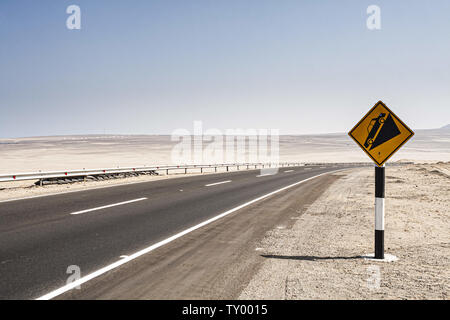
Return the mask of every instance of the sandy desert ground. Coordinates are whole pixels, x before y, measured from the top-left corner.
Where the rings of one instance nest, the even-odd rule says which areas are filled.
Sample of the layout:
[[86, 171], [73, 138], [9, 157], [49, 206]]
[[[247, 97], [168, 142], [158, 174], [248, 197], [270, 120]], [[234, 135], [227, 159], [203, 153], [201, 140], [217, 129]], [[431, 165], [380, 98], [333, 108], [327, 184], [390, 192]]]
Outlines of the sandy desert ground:
[[[0, 139], [0, 174], [11, 173], [44, 171], [104, 168], [181, 164], [179, 159], [172, 159], [172, 150], [178, 141], [171, 141], [171, 137], [167, 135], [150, 135], [122, 136], [103, 135], [105, 136], [66, 136], [11, 139]], [[285, 162], [291, 161], [298, 162], [362, 162], [370, 160], [345, 133], [334, 134], [290, 136], [286, 135], [279, 137], [279, 149], [280, 161]], [[400, 150], [389, 161], [412, 160], [420, 162], [441, 161], [450, 161], [450, 128], [431, 130], [417, 130], [415, 136]], [[204, 163], [212, 163], [207, 158]]]
[[374, 169], [367, 168], [336, 174], [341, 176], [328, 190], [301, 215], [291, 228], [271, 230], [264, 238], [258, 251], [266, 259], [261, 268], [241, 294], [240, 299], [450, 299], [450, 162], [443, 164], [412, 165], [386, 168], [386, 207], [385, 252], [394, 255], [400, 260], [393, 262], [377, 262], [360, 257], [373, 252], [374, 224]]
[[[172, 157], [172, 150], [179, 141], [172, 141], [171, 136], [165, 135], [104, 135], [102, 136], [64, 136], [9, 139], [0, 139], [0, 174], [27, 172], [104, 168], [144, 166], [174, 164], [183, 164], [183, 161]], [[345, 133], [338, 134], [307, 135], [291, 136], [285, 135], [279, 137], [279, 157], [281, 162], [370, 162], [370, 160]], [[434, 130], [417, 130], [415, 136], [398, 152], [389, 161], [413, 161], [417, 163], [426, 163], [450, 160], [450, 126]], [[106, 181], [101, 181], [39, 187], [34, 186], [35, 181], [4, 182], [0, 184], [0, 200], [12, 199], [33, 196], [128, 183], [147, 181], [176, 177], [181, 175], [162, 176], [146, 176]], [[204, 163], [210, 164], [215, 162], [205, 157]], [[204, 142], [205, 150], [208, 144]], [[224, 160], [218, 162], [233, 162]]]

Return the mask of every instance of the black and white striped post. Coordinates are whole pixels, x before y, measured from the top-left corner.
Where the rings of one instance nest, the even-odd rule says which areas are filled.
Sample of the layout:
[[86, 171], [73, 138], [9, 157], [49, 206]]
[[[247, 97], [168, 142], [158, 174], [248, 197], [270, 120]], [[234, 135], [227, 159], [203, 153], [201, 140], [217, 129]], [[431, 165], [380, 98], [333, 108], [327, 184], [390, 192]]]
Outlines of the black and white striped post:
[[381, 167], [376, 165], [375, 168], [375, 256], [374, 254], [375, 259], [384, 259], [384, 222], [385, 200], [385, 164]]

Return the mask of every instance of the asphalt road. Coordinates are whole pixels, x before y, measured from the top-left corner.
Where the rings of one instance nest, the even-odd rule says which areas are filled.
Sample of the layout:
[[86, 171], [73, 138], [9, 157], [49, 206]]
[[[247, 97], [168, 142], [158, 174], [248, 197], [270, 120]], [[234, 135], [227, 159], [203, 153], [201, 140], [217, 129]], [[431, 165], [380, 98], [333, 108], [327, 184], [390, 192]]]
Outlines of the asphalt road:
[[[277, 174], [260, 176], [260, 170], [254, 170], [194, 176], [150, 182], [124, 185], [0, 203], [0, 299], [35, 299], [65, 285], [69, 275], [66, 271], [70, 265], [79, 266], [83, 276], [120, 260], [122, 256], [131, 254], [236, 207], [276, 190], [319, 174], [344, 168], [345, 167], [297, 167], [281, 168]], [[300, 186], [305, 189], [317, 179], [313, 179]], [[77, 298], [89, 297], [95, 299], [98, 295], [83, 296], [78, 293]], [[234, 213], [238, 215], [248, 207]], [[220, 226], [221, 219], [213, 223]], [[285, 191], [271, 197], [277, 198]], [[121, 298], [128, 298], [124, 292]], [[165, 252], [165, 257], [171, 252]], [[195, 270], [196, 266], [190, 266]]]

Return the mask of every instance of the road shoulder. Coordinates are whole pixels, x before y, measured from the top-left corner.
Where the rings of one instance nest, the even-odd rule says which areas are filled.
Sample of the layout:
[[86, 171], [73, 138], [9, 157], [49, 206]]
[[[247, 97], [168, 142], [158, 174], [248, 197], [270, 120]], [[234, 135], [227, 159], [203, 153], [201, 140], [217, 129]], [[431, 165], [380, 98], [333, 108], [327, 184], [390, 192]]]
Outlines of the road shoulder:
[[416, 165], [386, 168], [386, 212], [385, 245], [386, 252], [397, 256], [399, 260], [391, 263], [366, 260], [359, 256], [373, 252], [374, 224], [374, 186], [373, 168], [354, 169], [349, 174], [335, 173], [342, 176], [302, 215], [290, 229], [274, 229], [268, 232], [260, 243], [261, 255], [265, 260], [258, 271], [240, 295], [239, 299], [450, 299], [450, 220], [447, 215], [450, 204], [449, 163], [434, 165]]

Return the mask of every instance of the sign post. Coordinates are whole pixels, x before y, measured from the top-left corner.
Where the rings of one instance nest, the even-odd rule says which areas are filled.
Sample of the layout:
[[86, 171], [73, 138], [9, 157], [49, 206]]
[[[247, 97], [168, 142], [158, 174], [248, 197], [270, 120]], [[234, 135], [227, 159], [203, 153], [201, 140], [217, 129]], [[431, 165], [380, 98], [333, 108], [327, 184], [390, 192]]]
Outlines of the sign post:
[[381, 166], [383, 167], [375, 166], [375, 259], [384, 259], [384, 226], [385, 192], [385, 165]]
[[414, 135], [414, 132], [410, 129], [380, 100], [374, 106], [353, 128], [349, 133], [350, 136], [375, 163], [375, 250], [374, 259], [384, 259], [384, 226], [385, 192], [385, 163], [390, 157]]

